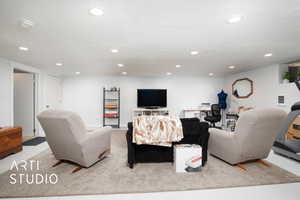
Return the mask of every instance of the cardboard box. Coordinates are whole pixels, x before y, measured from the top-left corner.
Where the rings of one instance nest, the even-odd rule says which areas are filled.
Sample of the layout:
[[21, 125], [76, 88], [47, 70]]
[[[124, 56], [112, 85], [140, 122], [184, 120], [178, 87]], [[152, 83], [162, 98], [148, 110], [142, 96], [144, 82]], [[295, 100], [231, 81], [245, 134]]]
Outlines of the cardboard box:
[[176, 172], [186, 173], [187, 172], [198, 172], [201, 170], [202, 162], [202, 149], [200, 145], [181, 144], [179, 145], [175, 145], [174, 150], [174, 167]]

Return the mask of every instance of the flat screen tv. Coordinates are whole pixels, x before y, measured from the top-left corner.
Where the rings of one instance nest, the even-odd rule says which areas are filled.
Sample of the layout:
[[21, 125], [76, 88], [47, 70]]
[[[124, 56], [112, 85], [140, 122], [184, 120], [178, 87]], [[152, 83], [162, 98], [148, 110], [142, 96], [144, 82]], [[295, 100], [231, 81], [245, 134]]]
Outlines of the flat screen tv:
[[137, 92], [137, 101], [138, 107], [149, 108], [156, 108], [167, 107], [167, 90], [165, 89], [138, 89]]

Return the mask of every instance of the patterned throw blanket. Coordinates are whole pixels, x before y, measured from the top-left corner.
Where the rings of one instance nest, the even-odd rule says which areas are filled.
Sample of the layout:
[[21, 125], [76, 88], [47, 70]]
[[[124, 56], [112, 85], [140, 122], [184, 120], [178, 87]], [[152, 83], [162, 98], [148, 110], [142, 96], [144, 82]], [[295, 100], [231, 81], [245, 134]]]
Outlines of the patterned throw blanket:
[[133, 121], [133, 143], [139, 144], [143, 144], [163, 146], [171, 147], [173, 142], [180, 141], [183, 137], [183, 131], [181, 122], [178, 117], [164, 116], [138, 116]]

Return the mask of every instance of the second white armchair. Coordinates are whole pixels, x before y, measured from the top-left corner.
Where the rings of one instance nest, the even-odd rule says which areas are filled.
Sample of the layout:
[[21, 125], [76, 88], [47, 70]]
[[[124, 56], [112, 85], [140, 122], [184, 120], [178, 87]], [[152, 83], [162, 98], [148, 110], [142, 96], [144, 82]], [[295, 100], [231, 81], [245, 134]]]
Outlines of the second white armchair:
[[244, 112], [241, 115], [237, 122], [236, 128], [235, 132], [229, 132], [222, 130], [214, 128], [209, 129], [210, 135], [209, 144], [208, 149], [209, 153], [233, 165], [236, 164], [251, 160], [262, 159], [267, 158], [274, 142], [277, 134], [284, 120], [287, 115], [285, 111], [275, 108], [270, 108], [266, 109], [256, 109]]

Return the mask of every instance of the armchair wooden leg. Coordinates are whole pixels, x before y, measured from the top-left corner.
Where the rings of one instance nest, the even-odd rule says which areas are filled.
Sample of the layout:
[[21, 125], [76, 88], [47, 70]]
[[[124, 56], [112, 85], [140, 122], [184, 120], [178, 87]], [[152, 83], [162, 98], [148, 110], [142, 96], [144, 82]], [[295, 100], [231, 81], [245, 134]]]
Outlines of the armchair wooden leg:
[[53, 165], [51, 166], [54, 167], [55, 167], [63, 163], [63, 161], [59, 160], [61, 161], [59, 161]]
[[240, 164], [236, 164], [235, 166], [245, 171], [247, 171], [246, 167]]
[[75, 173], [82, 169], [82, 167], [79, 167], [75, 168], [72, 172], [73, 175]]
[[257, 160], [256, 162], [267, 167], [272, 167], [270, 165], [262, 160]]

